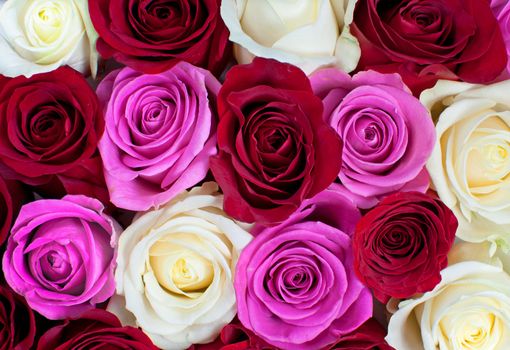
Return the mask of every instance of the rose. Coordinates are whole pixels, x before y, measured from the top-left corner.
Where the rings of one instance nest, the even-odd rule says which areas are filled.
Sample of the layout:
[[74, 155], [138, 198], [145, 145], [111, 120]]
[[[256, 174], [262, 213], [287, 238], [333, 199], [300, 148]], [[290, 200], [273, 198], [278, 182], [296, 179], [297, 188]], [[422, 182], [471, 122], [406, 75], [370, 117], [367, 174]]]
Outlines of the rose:
[[36, 330], [35, 317], [33, 311], [29, 308], [24, 299], [16, 294], [8, 288], [0, 285], [0, 340], [0, 350], [30, 350], [34, 341]]
[[457, 220], [451, 210], [440, 201], [418, 192], [403, 192], [388, 196], [358, 222], [353, 240], [354, 265], [359, 278], [366, 285], [371, 288], [377, 298], [385, 304], [391, 297], [406, 298], [431, 290], [441, 280], [440, 271], [447, 266], [447, 255], [454, 242], [457, 225]]
[[219, 113], [218, 138], [219, 153], [210, 160], [210, 166], [215, 178], [225, 195], [224, 210], [230, 215], [242, 221], [268, 223], [282, 221], [298, 208], [303, 199], [312, 197], [332, 183], [340, 168], [341, 143], [337, 135], [322, 119], [322, 103], [313, 93], [308, 79], [302, 71], [290, 65], [271, 60], [256, 58], [252, 64], [233, 67], [227, 74], [226, 79], [218, 95], [218, 109]]
[[243, 325], [267, 342], [281, 349], [320, 349], [335, 342], [340, 336], [352, 332], [372, 316], [372, 298], [369, 290], [357, 279], [354, 270], [350, 235], [360, 215], [353, 202], [331, 188], [304, 202], [302, 208], [288, 219], [279, 225], [262, 230], [242, 252], [236, 270], [235, 287], [238, 306], [238, 316]]
[[18, 182], [4, 179], [0, 175], [0, 246], [7, 238], [14, 219], [15, 219], [23, 201], [27, 196], [22, 186]]
[[5, 165], [0, 170], [4, 177], [18, 179], [31, 185], [43, 185], [53, 180], [70, 193], [84, 193], [96, 196], [104, 186], [104, 182], [100, 160], [96, 155], [97, 143], [103, 131], [104, 124], [97, 97], [82, 75], [66, 66], [49, 73], [38, 74], [30, 78], [18, 77], [12, 79], [0, 77], [0, 162]]
[[169, 70], [158, 75], [140, 74], [128, 68], [111, 72], [99, 86], [97, 92], [102, 103], [105, 107], [106, 129], [99, 145], [105, 169], [105, 176], [108, 186], [112, 203], [121, 208], [136, 210], [144, 210], [164, 204], [181, 192], [204, 179], [208, 171], [210, 155], [216, 154], [216, 115], [211, 109], [221, 84], [207, 71], [197, 68], [182, 61]]
[[244, 327], [236, 318], [231, 323], [223, 327], [217, 339], [212, 343], [201, 345], [193, 345], [187, 350], [277, 350], [270, 346], [252, 332]]
[[510, 80], [487, 86], [480, 86], [456, 82], [440, 81], [434, 88], [423, 92], [420, 98], [422, 102], [432, 113], [433, 118], [437, 120], [437, 139], [434, 150], [427, 165], [434, 186], [441, 200], [452, 209], [459, 221], [459, 230], [457, 235], [464, 240], [475, 242], [486, 240], [510, 244], [510, 202], [508, 196], [510, 165], [510, 98], [507, 93], [510, 86]]
[[342, 154], [342, 166], [338, 177], [359, 207], [366, 208], [372, 207], [384, 196], [396, 191], [426, 191], [429, 181], [425, 168], [425, 164], [432, 150], [435, 137], [434, 126], [426, 109], [413, 97], [397, 75], [386, 75], [371, 71], [358, 73], [352, 78], [340, 71], [333, 69], [317, 71], [310, 79], [315, 93], [322, 98], [325, 107], [324, 118], [338, 133], [344, 144], [344, 150]]
[[97, 62], [98, 56], [94, 46], [97, 35], [90, 21], [86, 0], [55, 0], [51, 1], [37, 0], [10, 0], [8, 1], [0, 1], [0, 52], [0, 74], [9, 77], [14, 77], [21, 75], [29, 77], [35, 74], [52, 71], [61, 66], [68, 65], [83, 73], [91, 71], [94, 76], [97, 70]]
[[[507, 0], [490, 0], [491, 8], [498, 22], [506, 48], [507, 52], [507, 56], [510, 56], [510, 6]], [[510, 59], [507, 64], [506, 71], [502, 74], [507, 80], [510, 76]]]
[[487, 0], [399, 0], [388, 3], [377, 0], [358, 1], [354, 14], [354, 20], [351, 26], [351, 32], [358, 38], [361, 48], [361, 58], [358, 66], [360, 70], [373, 69], [383, 72], [397, 72], [402, 76], [405, 83], [416, 93], [434, 85], [437, 79], [458, 79], [473, 83], [486, 83], [495, 79], [507, 65], [507, 54], [500, 30]]
[[299, 67], [308, 74], [320, 67], [333, 64], [348, 72], [355, 69], [360, 56], [360, 49], [356, 38], [351, 35], [349, 29], [356, 0], [310, 0], [288, 1], [262, 0], [223, 0], [221, 6], [221, 15], [230, 32], [230, 40], [236, 43], [234, 50], [237, 61], [241, 63], [248, 63], [256, 56], [275, 59], [295, 65]]
[[349, 350], [395, 350], [383, 339], [386, 335], [386, 331], [375, 319], [371, 318], [353, 332], [343, 336], [332, 346], [328, 349]]
[[61, 319], [74, 316], [92, 308], [96, 305], [105, 301], [114, 293], [115, 288], [113, 276], [116, 242], [119, 225], [102, 212], [104, 208], [98, 200], [82, 196], [69, 195], [60, 200], [42, 199], [27, 204], [22, 207], [11, 232], [3, 259], [3, 269], [7, 283], [18, 293], [26, 298], [30, 307], [49, 319]]
[[481, 255], [479, 249], [485, 249], [484, 256], [489, 257], [488, 249], [489, 244], [472, 249], [465, 250], [476, 256], [469, 257], [464, 255], [461, 260], [449, 266], [441, 272], [442, 280], [432, 291], [428, 292], [417, 298], [400, 302], [398, 310], [390, 319], [387, 340], [390, 345], [400, 350], [453, 349], [487, 349], [502, 350], [507, 349], [509, 341], [510, 321], [508, 317], [510, 313], [510, 277], [500, 261], [496, 266], [484, 261], [478, 261], [476, 255]]
[[165, 71], [181, 60], [206, 68], [216, 74], [220, 74], [230, 58], [230, 45], [228, 41], [228, 31], [222, 21], [219, 12], [220, 0], [183, 0], [171, 1], [149, 0], [88, 0], [92, 22], [100, 37], [97, 42], [97, 48], [102, 57], [108, 58], [112, 57], [119, 62], [144, 73], [157, 73]]
[[202, 186], [183, 193], [158, 210], [149, 212], [136, 218], [120, 237], [119, 246], [118, 266], [115, 276], [118, 296], [110, 302], [109, 309], [118, 315], [124, 323], [141, 327], [157, 346], [167, 349], [184, 349], [195, 343], [208, 343], [215, 339], [223, 327], [234, 318], [236, 311], [233, 282], [233, 273], [239, 252], [250, 240], [251, 236], [222, 212], [222, 196], [217, 193], [216, 183], [206, 183]]
[[150, 350], [157, 350], [148, 337], [140, 330], [132, 327], [123, 327], [118, 319], [112, 314], [106, 311], [99, 309], [95, 309], [85, 312], [81, 316], [66, 320], [61, 324], [50, 329], [42, 335], [37, 344], [37, 350], [44, 350], [49, 349], [60, 350], [83, 349], [104, 349], [102, 348], [117, 349]]

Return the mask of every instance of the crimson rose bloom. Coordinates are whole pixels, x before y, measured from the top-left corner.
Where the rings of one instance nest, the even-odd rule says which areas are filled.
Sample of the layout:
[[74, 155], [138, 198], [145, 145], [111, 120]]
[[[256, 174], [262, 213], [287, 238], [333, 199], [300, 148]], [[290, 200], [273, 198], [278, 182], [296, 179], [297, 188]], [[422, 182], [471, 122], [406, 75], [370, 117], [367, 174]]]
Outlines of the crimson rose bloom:
[[22, 186], [16, 181], [10, 180], [6, 180], [0, 176], [0, 245], [6, 240], [13, 222], [21, 206], [26, 194]]
[[385, 304], [391, 297], [400, 298], [407, 298], [417, 293], [421, 293], [432, 290], [441, 280], [440, 271], [447, 266], [447, 255], [454, 241], [458, 222], [451, 210], [439, 200], [419, 192], [401, 192], [389, 196], [384, 199], [358, 222], [353, 240], [353, 247], [355, 259], [354, 266], [359, 278], [372, 289], [376, 298]]
[[145, 350], [159, 350], [146, 335], [140, 329], [127, 326], [123, 328], [117, 317], [109, 312], [99, 309], [95, 309], [86, 312], [76, 319], [67, 320], [62, 324], [49, 329], [39, 340], [37, 346], [37, 350], [46, 350], [50, 349], [54, 350], [95, 349], [122, 349]]
[[341, 163], [341, 141], [337, 134], [322, 118], [323, 105], [321, 100], [313, 94], [309, 80], [303, 72], [294, 66], [268, 59], [256, 58], [251, 64], [236, 66], [229, 71], [218, 96], [219, 123], [217, 132], [219, 151], [218, 155], [211, 157], [210, 165], [214, 176], [225, 196], [224, 205], [225, 211], [234, 218], [247, 222], [274, 223], [285, 219], [298, 208], [302, 201], [313, 196], [324, 189], [332, 183], [339, 171]]
[[384, 339], [387, 333], [385, 329], [373, 318], [367, 321], [361, 326], [353, 332], [343, 336], [332, 346], [327, 349], [332, 350], [394, 350]]
[[36, 327], [34, 313], [28, 306], [25, 300], [8, 288], [0, 285], [0, 350], [28, 350], [32, 348], [36, 331]]
[[30, 185], [42, 186], [46, 184], [50, 192], [57, 190], [57, 196], [65, 193], [86, 194], [103, 199], [106, 195], [101, 164], [97, 150], [97, 143], [104, 129], [104, 123], [97, 96], [82, 75], [69, 67], [62, 67], [52, 72], [35, 75], [30, 78], [20, 76], [12, 79], [0, 76], [0, 164], [0, 172], [8, 179], [17, 179]]
[[194, 344], [187, 350], [271, 350], [276, 349], [265, 342], [241, 324], [236, 317], [231, 323], [223, 327], [219, 336], [214, 342], [207, 344]]
[[490, 8], [490, 0], [397, 0], [393, 1], [365, 0], [357, 2], [351, 29], [361, 44], [361, 59], [358, 66], [359, 70], [374, 69], [384, 73], [397, 72], [402, 76], [404, 81], [416, 94], [426, 88], [433, 86], [438, 79], [461, 80], [472, 83], [486, 83], [495, 79], [506, 66], [507, 58], [506, 50], [498, 24]]
[[104, 58], [112, 58], [136, 70], [146, 73], [158, 73], [167, 70], [180, 60], [186, 61], [194, 65], [204, 67], [216, 74], [220, 74], [231, 56], [232, 49], [228, 40], [229, 33], [220, 16], [220, 6], [221, 0], [176, 0], [172, 1], [152, 0], [89, 0], [89, 10], [92, 22], [100, 37], [97, 42], [97, 49]]

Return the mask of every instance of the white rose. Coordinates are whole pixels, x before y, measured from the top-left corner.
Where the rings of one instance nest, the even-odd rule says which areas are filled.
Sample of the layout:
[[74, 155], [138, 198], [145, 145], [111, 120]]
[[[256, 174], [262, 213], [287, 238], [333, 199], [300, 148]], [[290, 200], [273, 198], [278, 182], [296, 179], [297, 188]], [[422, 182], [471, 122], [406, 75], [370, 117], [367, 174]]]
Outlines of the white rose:
[[238, 63], [249, 63], [256, 56], [271, 58], [298, 66], [308, 74], [323, 66], [336, 66], [347, 72], [354, 70], [358, 63], [360, 56], [360, 49], [358, 41], [349, 31], [349, 26], [352, 22], [355, 4], [357, 0], [222, 0], [221, 9], [221, 15], [230, 32], [230, 40], [235, 43], [234, 52]]
[[437, 137], [435, 148], [427, 164], [434, 187], [445, 204], [453, 210], [459, 221], [458, 236], [466, 241], [477, 242], [488, 240], [508, 247], [510, 238], [510, 80], [486, 86], [450, 81], [439, 81], [434, 88], [424, 91], [420, 97], [421, 102], [430, 110], [434, 119], [438, 119], [436, 127]]
[[87, 0], [8, 0], [4, 2], [0, 1], [0, 74], [10, 77], [22, 75], [29, 77], [35, 74], [52, 71], [63, 65], [68, 65], [83, 73], [91, 72], [95, 76], [97, 68], [98, 53], [95, 48], [97, 36], [90, 19]]
[[124, 324], [140, 327], [158, 346], [164, 349], [185, 349], [194, 343], [206, 343], [214, 340], [224, 325], [228, 324], [236, 315], [236, 305], [233, 278], [236, 263], [240, 252], [251, 240], [251, 235], [230, 218], [221, 210], [223, 197], [216, 192], [218, 188], [215, 183], [208, 183], [184, 193], [160, 209], [148, 212], [135, 219], [120, 237], [116, 273], [115, 277], [118, 297], [112, 299], [108, 309], [117, 314]]
[[[416, 299], [400, 302], [398, 311], [391, 317], [388, 329], [387, 342], [397, 350], [507, 350], [510, 343], [510, 276], [503, 267], [508, 265], [495, 258], [490, 258], [488, 251], [490, 244], [462, 244], [453, 249], [450, 260], [458, 262], [441, 271], [442, 281], [431, 291]], [[463, 260], [469, 258], [481, 259], [481, 261]]]

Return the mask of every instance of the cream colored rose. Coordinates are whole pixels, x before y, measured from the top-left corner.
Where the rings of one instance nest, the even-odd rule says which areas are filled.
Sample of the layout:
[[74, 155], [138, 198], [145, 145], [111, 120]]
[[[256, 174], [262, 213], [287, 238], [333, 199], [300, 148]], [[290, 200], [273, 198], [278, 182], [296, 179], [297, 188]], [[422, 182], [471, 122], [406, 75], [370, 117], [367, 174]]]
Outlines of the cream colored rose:
[[439, 81], [435, 87], [422, 93], [420, 99], [437, 121], [436, 129], [437, 137], [435, 148], [427, 165], [434, 187], [445, 204], [453, 210], [459, 221], [458, 237], [468, 241], [477, 242], [488, 240], [508, 247], [510, 240], [510, 81], [485, 86], [449, 81]]
[[352, 22], [354, 7], [357, 0], [222, 0], [221, 9], [221, 15], [230, 32], [230, 40], [235, 43], [234, 53], [239, 63], [248, 63], [256, 56], [271, 58], [298, 66], [308, 74], [323, 66], [336, 66], [348, 72], [355, 69], [360, 57], [360, 49], [357, 39], [349, 32], [349, 26]]
[[206, 343], [215, 339], [223, 326], [229, 323], [236, 314], [236, 306], [233, 282], [235, 267], [241, 249], [249, 243], [251, 235], [242, 228], [222, 211], [222, 196], [217, 193], [218, 188], [215, 183], [206, 183], [202, 187], [196, 188], [179, 196], [161, 209], [148, 212], [135, 219], [120, 237], [116, 275], [117, 297], [113, 298], [108, 309], [117, 314], [124, 324], [138, 326], [151, 338], [156, 345], [164, 349], [185, 349], [194, 343]]
[[[397, 350], [507, 350], [510, 343], [510, 276], [502, 266], [507, 266], [498, 259], [489, 256], [489, 243], [483, 244], [469, 244], [455, 247], [448, 259], [457, 262], [442, 271], [442, 281], [431, 291], [418, 298], [401, 302], [398, 311], [391, 317], [388, 330], [387, 342]], [[467, 258], [480, 260], [463, 260]]]
[[52, 71], [63, 65], [68, 65], [83, 73], [96, 73], [98, 56], [95, 46], [97, 35], [93, 27], [89, 16], [87, 0], [7, 0], [2, 5], [0, 1], [0, 74], [10, 77], [22, 75], [29, 77], [35, 74]]

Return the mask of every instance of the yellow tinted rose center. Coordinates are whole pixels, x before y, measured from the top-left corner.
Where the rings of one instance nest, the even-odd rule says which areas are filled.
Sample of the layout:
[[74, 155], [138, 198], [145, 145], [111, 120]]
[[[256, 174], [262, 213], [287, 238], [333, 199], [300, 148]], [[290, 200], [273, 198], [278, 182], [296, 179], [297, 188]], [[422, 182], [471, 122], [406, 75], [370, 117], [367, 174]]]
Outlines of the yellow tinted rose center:
[[[179, 294], [183, 294], [193, 298], [197, 297], [207, 289], [214, 279], [214, 268], [211, 262], [205, 257], [199, 254], [195, 251], [172, 241], [167, 238], [163, 238], [152, 245], [149, 253], [150, 255], [149, 264], [159, 284], [168, 291]], [[197, 248], [201, 248], [201, 242], [190, 235], [181, 234], [177, 234], [173, 237], [181, 238], [191, 244], [195, 243]]]
[[33, 1], [30, 10], [25, 17], [26, 31], [31, 34], [26, 37], [36, 41], [31, 44], [50, 44], [58, 39], [63, 33], [63, 28], [68, 15], [66, 10], [58, 1]]

